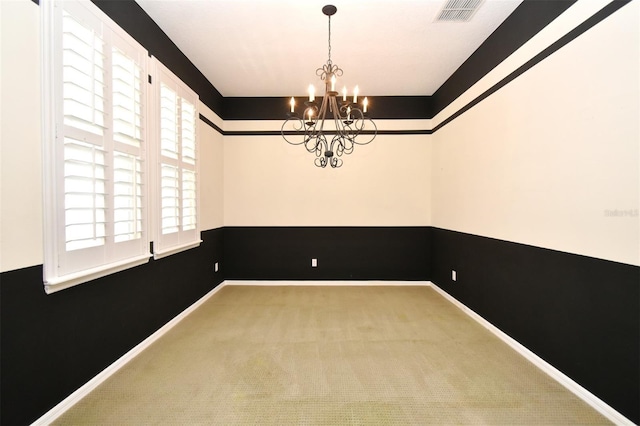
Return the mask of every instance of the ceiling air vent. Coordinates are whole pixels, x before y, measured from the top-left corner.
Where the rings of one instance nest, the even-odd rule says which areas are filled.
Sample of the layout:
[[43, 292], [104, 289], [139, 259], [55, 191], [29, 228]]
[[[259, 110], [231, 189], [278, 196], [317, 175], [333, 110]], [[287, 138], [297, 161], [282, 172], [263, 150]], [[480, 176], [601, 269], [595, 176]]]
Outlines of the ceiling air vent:
[[469, 21], [482, 2], [482, 0], [448, 0], [436, 19], [435, 22], [465, 22]]

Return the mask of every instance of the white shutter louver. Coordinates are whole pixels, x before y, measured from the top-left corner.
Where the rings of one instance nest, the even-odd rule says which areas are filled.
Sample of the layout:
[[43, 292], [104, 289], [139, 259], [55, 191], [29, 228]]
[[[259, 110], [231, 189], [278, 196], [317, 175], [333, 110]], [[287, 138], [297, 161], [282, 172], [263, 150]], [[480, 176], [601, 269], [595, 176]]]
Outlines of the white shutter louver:
[[114, 240], [116, 243], [141, 238], [142, 234], [142, 219], [143, 211], [141, 160], [134, 156], [116, 152], [114, 155], [114, 198], [113, 206], [114, 214]]
[[132, 59], [127, 57], [118, 49], [114, 47], [112, 56], [113, 68], [113, 129], [114, 141], [122, 143], [130, 144], [136, 147], [141, 147], [142, 121], [142, 77], [140, 68]]
[[161, 156], [173, 159], [178, 159], [178, 130], [177, 126], [178, 110], [177, 97], [176, 93], [163, 83], [160, 83], [160, 126]]
[[180, 182], [178, 170], [176, 167], [166, 164], [162, 164], [161, 169], [161, 219], [162, 217], [161, 230], [162, 234], [167, 234], [179, 231], [180, 213], [179, 211], [180, 207]]
[[105, 244], [106, 225], [105, 196], [105, 153], [97, 147], [71, 139], [66, 138], [64, 145], [64, 199], [65, 221], [65, 244], [68, 251], [101, 245]]
[[197, 221], [197, 210], [196, 174], [193, 170], [182, 169], [182, 228], [184, 231], [196, 229]]
[[195, 106], [186, 100], [181, 98], [181, 123], [182, 161], [188, 164], [195, 165], [196, 159], [196, 127]]
[[104, 93], [105, 69], [104, 43], [101, 36], [93, 29], [87, 28], [65, 11], [63, 16], [62, 45], [63, 75], [63, 104], [64, 124], [88, 132], [98, 135], [102, 135], [105, 124], [105, 104]]

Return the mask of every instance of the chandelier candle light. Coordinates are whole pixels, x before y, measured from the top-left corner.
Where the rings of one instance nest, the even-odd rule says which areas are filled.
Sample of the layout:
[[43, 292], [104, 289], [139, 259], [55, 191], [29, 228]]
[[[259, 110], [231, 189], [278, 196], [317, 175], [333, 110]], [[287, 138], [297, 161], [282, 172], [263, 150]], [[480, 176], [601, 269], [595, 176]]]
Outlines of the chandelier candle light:
[[[316, 154], [315, 165], [323, 168], [329, 165], [333, 168], [340, 167], [343, 162], [340, 157], [344, 154], [352, 154], [355, 145], [366, 145], [375, 139], [377, 132], [377, 128], [374, 122], [367, 116], [368, 102], [367, 96], [362, 101], [362, 108], [358, 105], [359, 86], [354, 87], [352, 102], [347, 96], [347, 87], [342, 88], [342, 100], [339, 104], [337, 98], [339, 94], [336, 90], [337, 78], [342, 76], [343, 70], [331, 62], [331, 16], [336, 13], [337, 9], [333, 4], [322, 7], [322, 12], [328, 17], [329, 25], [328, 52], [328, 60], [322, 67], [317, 69], [316, 73], [325, 84], [325, 93], [319, 106], [315, 98], [315, 89], [314, 85], [309, 86], [309, 100], [305, 102], [306, 107], [301, 117], [295, 112], [295, 97], [290, 97], [290, 109], [287, 120], [282, 124], [281, 133], [285, 141], [293, 145], [304, 145], [308, 152]], [[325, 129], [325, 120], [329, 123], [333, 120], [333, 129]], [[365, 130], [365, 124], [370, 126], [370, 130]]]

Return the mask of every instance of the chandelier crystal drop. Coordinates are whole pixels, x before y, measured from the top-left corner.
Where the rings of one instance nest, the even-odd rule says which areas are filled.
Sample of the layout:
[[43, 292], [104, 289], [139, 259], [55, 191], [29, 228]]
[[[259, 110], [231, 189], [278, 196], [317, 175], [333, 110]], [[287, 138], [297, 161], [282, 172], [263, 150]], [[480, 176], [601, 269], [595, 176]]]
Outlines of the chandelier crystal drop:
[[377, 134], [377, 126], [367, 115], [368, 103], [368, 98], [361, 98], [361, 106], [358, 102], [358, 86], [354, 88], [352, 96], [347, 96], [347, 88], [343, 88], [341, 101], [338, 100], [339, 93], [336, 89], [337, 79], [343, 75], [343, 70], [331, 61], [331, 16], [336, 13], [337, 9], [333, 4], [322, 7], [322, 11], [328, 18], [328, 60], [324, 65], [316, 70], [316, 75], [325, 83], [325, 92], [319, 105], [315, 98], [315, 88], [311, 84], [309, 88], [309, 99], [305, 103], [305, 108], [301, 117], [295, 112], [295, 97], [290, 98], [290, 112], [281, 129], [281, 133], [286, 142], [293, 145], [303, 145], [308, 152], [315, 154], [315, 165], [323, 168], [329, 165], [333, 168], [339, 167], [343, 164], [342, 155], [352, 153], [356, 145], [365, 145], [374, 140]]

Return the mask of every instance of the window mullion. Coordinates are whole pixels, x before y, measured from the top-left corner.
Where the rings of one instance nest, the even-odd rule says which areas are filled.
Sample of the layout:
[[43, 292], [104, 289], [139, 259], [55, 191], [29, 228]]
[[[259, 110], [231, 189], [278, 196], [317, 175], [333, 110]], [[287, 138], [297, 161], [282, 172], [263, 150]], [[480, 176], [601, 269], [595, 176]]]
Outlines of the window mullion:
[[105, 166], [105, 224], [106, 254], [108, 259], [114, 258], [115, 251], [114, 242], [114, 209], [115, 205], [114, 194], [114, 173], [115, 149], [113, 129], [113, 78], [112, 73], [113, 63], [112, 59], [113, 49], [113, 44], [111, 33], [107, 33], [104, 39], [104, 48], [107, 53], [105, 56], [103, 83], [105, 89], [104, 98], [104, 121], [105, 149], [106, 153]]
[[176, 86], [176, 103], [177, 107], [176, 116], [177, 152], [178, 160], [177, 162], [178, 166], [178, 205], [177, 209], [179, 233], [182, 233], [184, 224], [183, 209], [184, 204], [183, 195], [183, 187], [184, 189], [183, 180], [183, 161], [182, 154], [183, 150], [182, 144], [183, 138], [182, 129], [183, 131], [182, 120], [182, 93]]

